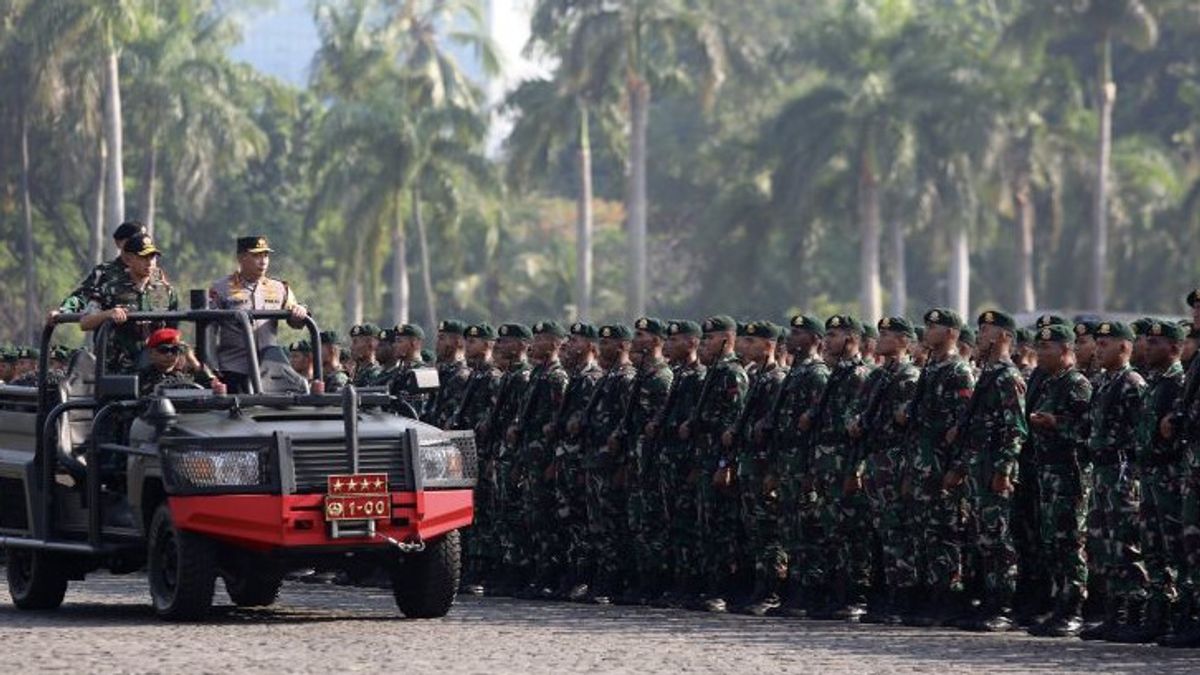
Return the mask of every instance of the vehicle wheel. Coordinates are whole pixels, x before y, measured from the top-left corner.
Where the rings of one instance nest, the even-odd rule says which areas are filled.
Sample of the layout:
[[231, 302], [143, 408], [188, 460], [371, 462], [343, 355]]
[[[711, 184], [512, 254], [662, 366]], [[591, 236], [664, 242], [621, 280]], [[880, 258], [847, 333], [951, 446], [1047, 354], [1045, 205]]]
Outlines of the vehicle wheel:
[[63, 602], [68, 585], [67, 575], [61, 563], [55, 555], [45, 551], [25, 549], [10, 549], [7, 553], [6, 567], [8, 588], [14, 604], [20, 610], [46, 610], [58, 608]]
[[393, 571], [393, 591], [396, 603], [401, 612], [408, 618], [433, 618], [445, 616], [452, 605], [458, 590], [461, 570], [461, 541], [459, 531], [452, 531], [440, 539], [427, 543], [426, 549], [419, 553], [407, 555], [401, 564], [396, 565]]
[[283, 582], [282, 576], [278, 572], [270, 570], [257, 570], [252, 568], [252, 563], [248, 562], [238, 565], [235, 572], [223, 574], [226, 591], [231, 601], [238, 607], [266, 607], [275, 603]]
[[165, 504], [159, 506], [152, 520], [148, 543], [148, 577], [154, 609], [161, 618], [172, 621], [196, 620], [204, 617], [212, 606], [216, 574], [216, 547], [214, 542], [204, 536], [178, 530], [174, 525], [169, 508]]

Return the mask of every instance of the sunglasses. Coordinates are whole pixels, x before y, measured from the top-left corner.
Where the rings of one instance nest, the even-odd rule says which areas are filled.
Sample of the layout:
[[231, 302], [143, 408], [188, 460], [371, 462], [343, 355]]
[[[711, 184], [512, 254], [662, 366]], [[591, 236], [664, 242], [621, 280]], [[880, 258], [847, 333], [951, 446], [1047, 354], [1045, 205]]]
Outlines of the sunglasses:
[[156, 352], [166, 355], [169, 354], [178, 354], [183, 351], [183, 345], [159, 345], [154, 348]]

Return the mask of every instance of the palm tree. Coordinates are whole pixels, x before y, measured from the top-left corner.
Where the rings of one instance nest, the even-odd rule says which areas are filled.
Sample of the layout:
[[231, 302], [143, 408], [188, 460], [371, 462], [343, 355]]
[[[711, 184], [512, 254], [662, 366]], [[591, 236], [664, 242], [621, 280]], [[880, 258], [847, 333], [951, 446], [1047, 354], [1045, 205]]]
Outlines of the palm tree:
[[559, 48], [561, 57], [560, 76], [569, 84], [571, 93], [579, 93], [589, 100], [598, 100], [614, 86], [624, 89], [628, 111], [628, 134], [629, 160], [626, 205], [631, 268], [628, 288], [629, 311], [635, 314], [645, 313], [647, 280], [647, 214], [646, 169], [648, 158], [647, 136], [652, 89], [657, 85], [679, 84], [685, 80], [696, 80], [702, 101], [707, 105], [724, 80], [727, 64], [726, 46], [720, 26], [697, 0], [631, 0], [617, 4], [593, 0], [540, 0], [535, 7], [532, 28], [534, 37]]

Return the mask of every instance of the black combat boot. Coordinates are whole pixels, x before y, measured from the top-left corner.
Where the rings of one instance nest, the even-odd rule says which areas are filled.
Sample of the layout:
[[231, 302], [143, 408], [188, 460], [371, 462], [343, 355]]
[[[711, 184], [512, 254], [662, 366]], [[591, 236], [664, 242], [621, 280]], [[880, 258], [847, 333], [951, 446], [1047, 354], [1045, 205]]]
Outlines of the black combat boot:
[[1012, 616], [1010, 597], [1005, 594], [994, 594], [982, 606], [980, 615], [971, 625], [969, 629], [981, 632], [1004, 632], [1011, 631], [1015, 626]]
[[1079, 634], [1079, 639], [1087, 641], [1107, 639], [1108, 635], [1125, 622], [1127, 614], [1125, 599], [1114, 597], [1110, 592], [1105, 599], [1105, 612], [1103, 620], [1098, 624], [1082, 630]]
[[931, 627], [943, 625], [956, 615], [955, 603], [957, 599], [949, 589], [940, 588], [934, 590], [932, 597], [924, 607], [919, 611], [911, 613], [904, 621], [904, 625], [918, 627]]
[[1083, 599], [1077, 595], [1061, 603], [1058, 610], [1051, 617], [1041, 624], [1038, 635], [1048, 637], [1074, 637], [1079, 635], [1084, 625], [1082, 613]]
[[1115, 642], [1137, 644], [1152, 643], [1167, 633], [1170, 627], [1170, 611], [1171, 607], [1166, 597], [1160, 594], [1156, 594], [1144, 606], [1140, 622], [1132, 621], [1114, 633], [1109, 639]]
[[1174, 611], [1171, 631], [1157, 640], [1159, 645], [1167, 647], [1191, 647], [1200, 646], [1200, 618], [1196, 598], [1190, 590], [1184, 589]]
[[779, 593], [780, 581], [776, 579], [764, 579], [757, 584], [750, 602], [740, 608], [738, 612], [754, 616], [764, 616], [783, 605]]
[[887, 623], [887, 618], [895, 614], [894, 606], [897, 601], [897, 593], [896, 589], [888, 588], [885, 592], [878, 594], [869, 600], [866, 611], [859, 619], [859, 623], [872, 624], [882, 624]]
[[[805, 595], [802, 588], [797, 580], [789, 579], [783, 585], [781, 605], [767, 612], [769, 616], [803, 618], [807, 616], [807, 610], [805, 606]], [[794, 617], [792, 613], [799, 613]]]

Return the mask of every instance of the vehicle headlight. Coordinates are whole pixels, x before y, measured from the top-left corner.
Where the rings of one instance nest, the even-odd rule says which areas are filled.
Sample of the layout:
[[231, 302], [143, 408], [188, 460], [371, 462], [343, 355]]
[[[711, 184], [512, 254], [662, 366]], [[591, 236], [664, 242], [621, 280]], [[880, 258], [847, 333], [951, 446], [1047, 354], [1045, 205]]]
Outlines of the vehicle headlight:
[[451, 481], [461, 481], [467, 478], [464, 468], [463, 454], [449, 439], [431, 439], [421, 441], [419, 446], [420, 464], [423, 477], [426, 482]]
[[182, 450], [168, 451], [171, 467], [176, 478], [187, 486], [201, 488], [260, 485], [266, 481], [262, 452], [255, 450]]

